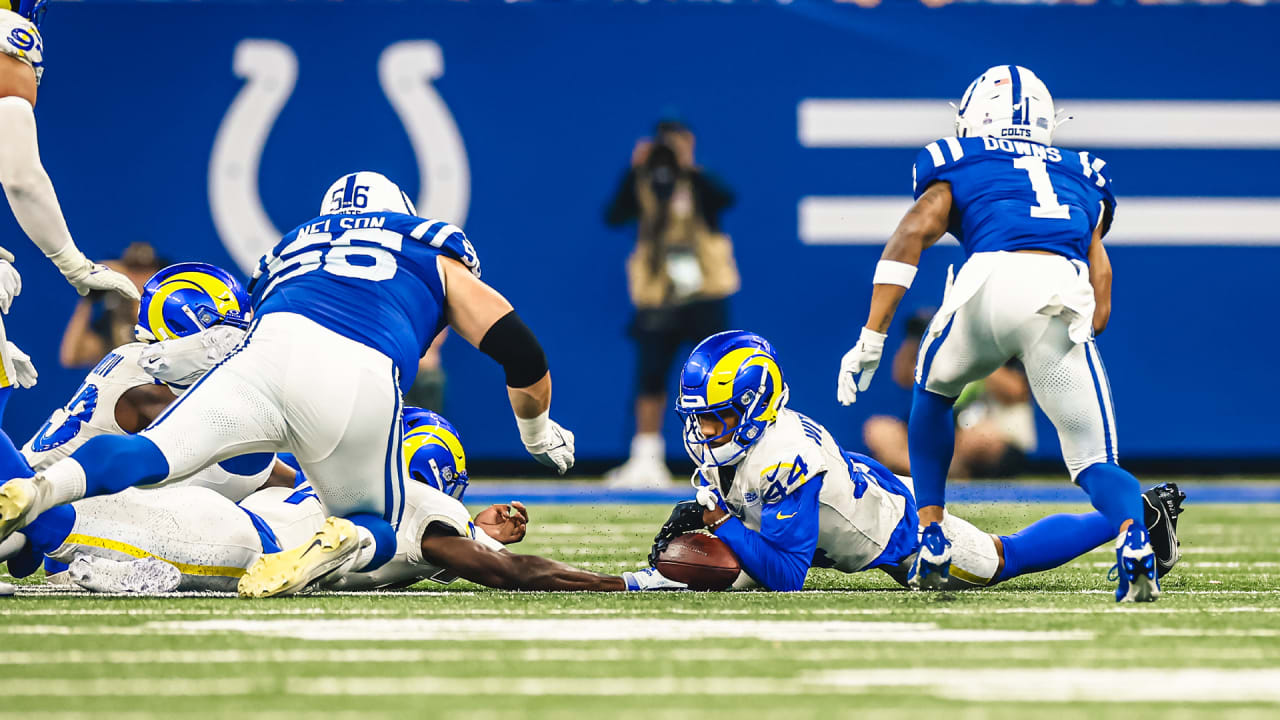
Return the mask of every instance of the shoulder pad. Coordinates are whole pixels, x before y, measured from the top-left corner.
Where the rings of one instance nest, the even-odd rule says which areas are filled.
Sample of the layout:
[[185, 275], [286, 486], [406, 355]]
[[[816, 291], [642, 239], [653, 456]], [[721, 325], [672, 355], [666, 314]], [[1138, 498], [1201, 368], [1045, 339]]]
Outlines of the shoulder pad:
[[426, 243], [432, 247], [440, 249], [442, 253], [461, 262], [479, 279], [481, 273], [480, 264], [474, 247], [460, 228], [441, 220], [421, 219], [421, 221], [408, 232], [408, 236]]
[[946, 166], [955, 164], [965, 156], [965, 150], [960, 139], [953, 137], [946, 137], [928, 144], [918, 153], [913, 168], [913, 192], [917, 198], [933, 181], [940, 179], [939, 175]]

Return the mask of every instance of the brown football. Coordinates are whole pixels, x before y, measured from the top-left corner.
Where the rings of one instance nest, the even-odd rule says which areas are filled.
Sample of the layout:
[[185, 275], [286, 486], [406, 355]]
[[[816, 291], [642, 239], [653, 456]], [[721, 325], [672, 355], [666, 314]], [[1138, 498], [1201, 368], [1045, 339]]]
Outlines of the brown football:
[[740, 563], [727, 544], [714, 536], [695, 532], [681, 535], [673, 539], [665, 551], [659, 556], [656, 567], [661, 574], [669, 579], [687, 584], [691, 590], [706, 590], [715, 591], [728, 589], [740, 574]]

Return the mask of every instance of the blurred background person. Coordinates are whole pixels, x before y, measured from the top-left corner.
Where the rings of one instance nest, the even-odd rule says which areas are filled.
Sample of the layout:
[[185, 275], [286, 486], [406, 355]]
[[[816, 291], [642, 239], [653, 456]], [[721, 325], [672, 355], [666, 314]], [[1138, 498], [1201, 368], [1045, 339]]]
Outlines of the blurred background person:
[[443, 404], [446, 376], [442, 366], [441, 348], [449, 333], [446, 328], [437, 336], [419, 361], [418, 372], [413, 385], [405, 394], [405, 405], [425, 408], [441, 414], [445, 412]]
[[[138, 302], [122, 297], [117, 294], [94, 291], [79, 300], [64, 332], [60, 347], [60, 364], [66, 368], [82, 368], [94, 365], [105, 356], [108, 351], [120, 345], [134, 341], [134, 326], [137, 322]], [[150, 277], [169, 263], [158, 256], [153, 246], [145, 242], [132, 242], [119, 259], [104, 261], [106, 265], [128, 276], [140, 291]]]
[[628, 461], [606, 474], [606, 482], [612, 487], [660, 487], [671, 483], [661, 431], [663, 420], [669, 409], [667, 391], [673, 364], [680, 352], [712, 334], [728, 329], [728, 298], [738, 290], [740, 281], [730, 238], [720, 230], [720, 215], [734, 204], [734, 194], [723, 182], [694, 162], [695, 136], [683, 121], [669, 112], [656, 126], [653, 138], [637, 141], [630, 165], [606, 211], [606, 223], [612, 228], [636, 222], [635, 246], [627, 261], [628, 288], [635, 311], [629, 333], [635, 343], [637, 358], [635, 429]]
[[[1025, 467], [1027, 455], [1035, 450], [1037, 441], [1034, 412], [1030, 399], [1029, 385], [1020, 363], [1014, 359], [983, 380], [968, 385], [955, 403], [957, 433], [954, 458], [948, 475], [953, 478], [985, 478], [1008, 477], [1018, 474]], [[890, 415], [877, 415], [868, 419], [863, 427], [864, 442], [872, 455], [896, 473], [904, 475], [910, 474], [907, 435], [907, 422], [911, 403], [910, 396], [919, 346], [933, 313], [931, 308], [918, 311], [907, 320], [906, 335], [893, 357], [892, 376], [897, 385], [907, 391], [898, 404], [901, 410]]]

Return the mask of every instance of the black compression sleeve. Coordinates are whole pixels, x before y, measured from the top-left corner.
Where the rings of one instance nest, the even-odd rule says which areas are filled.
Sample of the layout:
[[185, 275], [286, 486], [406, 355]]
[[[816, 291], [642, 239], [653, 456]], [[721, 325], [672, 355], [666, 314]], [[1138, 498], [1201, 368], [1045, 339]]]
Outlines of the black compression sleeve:
[[502, 365], [505, 371], [507, 386], [515, 388], [529, 387], [541, 379], [549, 371], [545, 354], [537, 339], [513, 309], [493, 324], [480, 342], [479, 349]]

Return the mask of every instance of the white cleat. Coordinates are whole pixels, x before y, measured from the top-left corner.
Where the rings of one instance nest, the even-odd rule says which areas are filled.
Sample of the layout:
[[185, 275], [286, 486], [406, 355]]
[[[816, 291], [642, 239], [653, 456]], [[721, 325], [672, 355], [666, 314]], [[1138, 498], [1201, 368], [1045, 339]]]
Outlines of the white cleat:
[[91, 592], [121, 594], [157, 595], [176, 591], [181, 583], [181, 573], [178, 568], [158, 558], [150, 557], [127, 561], [119, 561], [99, 557], [82, 555], [76, 557], [68, 567], [69, 578], [77, 585]]
[[952, 544], [945, 536], [939, 523], [934, 522], [921, 530], [919, 536], [920, 547], [915, 561], [909, 574], [908, 587], [917, 590], [941, 590], [948, 584], [952, 554]]
[[24, 527], [36, 506], [41, 503], [47, 492], [47, 483], [39, 476], [29, 478], [17, 478], [11, 479], [0, 487], [0, 541], [7, 539], [10, 535]]
[[1148, 530], [1138, 523], [1132, 523], [1125, 534], [1119, 536], [1116, 544], [1118, 584], [1115, 595], [1117, 602], [1153, 602], [1159, 598], [1161, 594], [1156, 568], [1157, 559], [1150, 543]]
[[16, 594], [16, 587], [10, 583], [0, 582], [0, 597], [10, 597]]
[[312, 538], [302, 545], [282, 552], [262, 555], [249, 568], [238, 584], [238, 595], [248, 598], [261, 598], [297, 594], [314, 581], [339, 568], [346, 562], [353, 560], [360, 547], [357, 525], [343, 518], [329, 517], [322, 528]]

